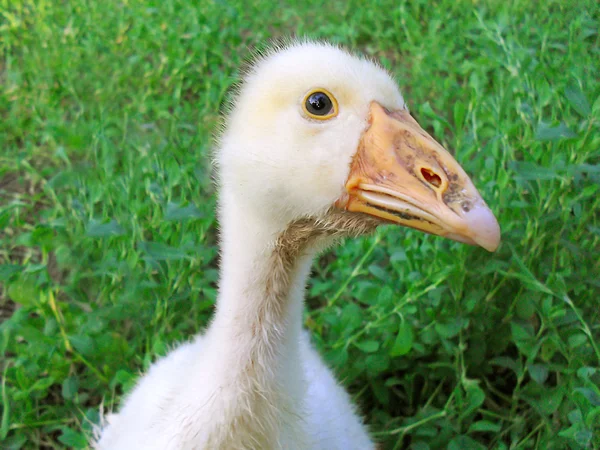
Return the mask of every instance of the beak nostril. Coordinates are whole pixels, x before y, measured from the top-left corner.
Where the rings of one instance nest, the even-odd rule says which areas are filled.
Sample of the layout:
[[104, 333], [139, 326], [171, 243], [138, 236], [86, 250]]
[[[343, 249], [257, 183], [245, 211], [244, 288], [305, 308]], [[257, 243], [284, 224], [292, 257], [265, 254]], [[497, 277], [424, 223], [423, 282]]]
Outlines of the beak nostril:
[[441, 177], [431, 170], [426, 168], [421, 168], [421, 173], [424, 179], [430, 184], [436, 188], [438, 188], [442, 185], [442, 181]]

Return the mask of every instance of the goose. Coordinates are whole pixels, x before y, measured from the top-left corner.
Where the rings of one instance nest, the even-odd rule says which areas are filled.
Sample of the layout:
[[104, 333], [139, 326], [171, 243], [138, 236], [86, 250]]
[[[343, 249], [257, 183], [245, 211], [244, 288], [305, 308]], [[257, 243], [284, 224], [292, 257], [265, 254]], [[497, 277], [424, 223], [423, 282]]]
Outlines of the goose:
[[385, 70], [373, 62], [326, 43], [305, 41], [280, 46], [258, 57], [246, 75], [229, 110], [214, 155], [217, 173], [221, 260], [219, 289], [214, 316], [204, 333], [183, 344], [152, 365], [125, 400], [119, 412], [107, 416], [93, 443], [96, 449], [236, 449], [372, 449], [377, 448], [349, 396], [314, 349], [302, 324], [303, 296], [312, 261], [317, 254], [342, 238], [364, 235], [383, 223], [401, 225], [494, 251], [500, 243], [500, 230], [496, 219], [459, 163], [413, 119], [395, 82]]

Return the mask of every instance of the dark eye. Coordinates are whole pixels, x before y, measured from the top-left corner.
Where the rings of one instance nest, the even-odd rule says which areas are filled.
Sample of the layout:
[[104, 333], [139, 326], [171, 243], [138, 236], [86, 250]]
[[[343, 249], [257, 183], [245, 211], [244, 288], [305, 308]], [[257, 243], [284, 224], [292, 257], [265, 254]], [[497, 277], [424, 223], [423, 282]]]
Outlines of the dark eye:
[[321, 90], [315, 90], [307, 95], [305, 99], [304, 106], [305, 112], [311, 117], [317, 119], [327, 119], [337, 115], [337, 104], [332, 95]]

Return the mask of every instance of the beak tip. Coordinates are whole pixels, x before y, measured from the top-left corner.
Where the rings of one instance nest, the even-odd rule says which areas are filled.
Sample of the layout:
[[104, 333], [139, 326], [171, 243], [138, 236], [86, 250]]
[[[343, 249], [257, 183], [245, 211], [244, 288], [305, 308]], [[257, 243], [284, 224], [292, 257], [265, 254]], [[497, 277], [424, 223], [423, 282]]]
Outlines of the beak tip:
[[501, 232], [499, 224], [494, 215], [485, 203], [483, 203], [474, 208], [468, 213], [469, 227], [472, 231], [471, 237], [476, 244], [482, 247], [490, 252], [494, 252], [499, 246], [501, 238]]
[[493, 240], [482, 242], [484, 241], [477, 241], [477, 244], [482, 247], [487, 251], [492, 253], [496, 251], [499, 246], [500, 242], [500, 239], [498, 235], [498, 238], [492, 241]]

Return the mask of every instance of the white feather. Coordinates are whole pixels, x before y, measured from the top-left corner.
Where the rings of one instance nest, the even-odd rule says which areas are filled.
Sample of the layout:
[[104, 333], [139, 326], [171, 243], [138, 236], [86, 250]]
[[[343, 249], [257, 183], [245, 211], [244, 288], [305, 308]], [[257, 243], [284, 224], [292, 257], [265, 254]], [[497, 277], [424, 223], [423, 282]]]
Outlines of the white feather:
[[[391, 77], [379, 67], [330, 45], [304, 42], [276, 49], [261, 57], [247, 74], [229, 114], [215, 155], [220, 193], [219, 210], [222, 256], [220, 287], [215, 318], [205, 333], [182, 345], [154, 364], [126, 399], [119, 413], [110, 416], [95, 445], [96, 449], [237, 449], [248, 448], [349, 450], [374, 448], [366, 429], [346, 393], [309, 343], [309, 337], [301, 328], [304, 288], [317, 247], [308, 249], [290, 274], [291, 285], [281, 311], [265, 302], [263, 281], [268, 275], [270, 257], [277, 237], [291, 222], [303, 217], [321, 217], [341, 195], [351, 161], [367, 123], [370, 101], [377, 101], [390, 109], [405, 109], [404, 101]], [[339, 116], [327, 121], [309, 120], [302, 111], [302, 101], [307, 92], [315, 88], [323, 88], [334, 94], [339, 104]]]

